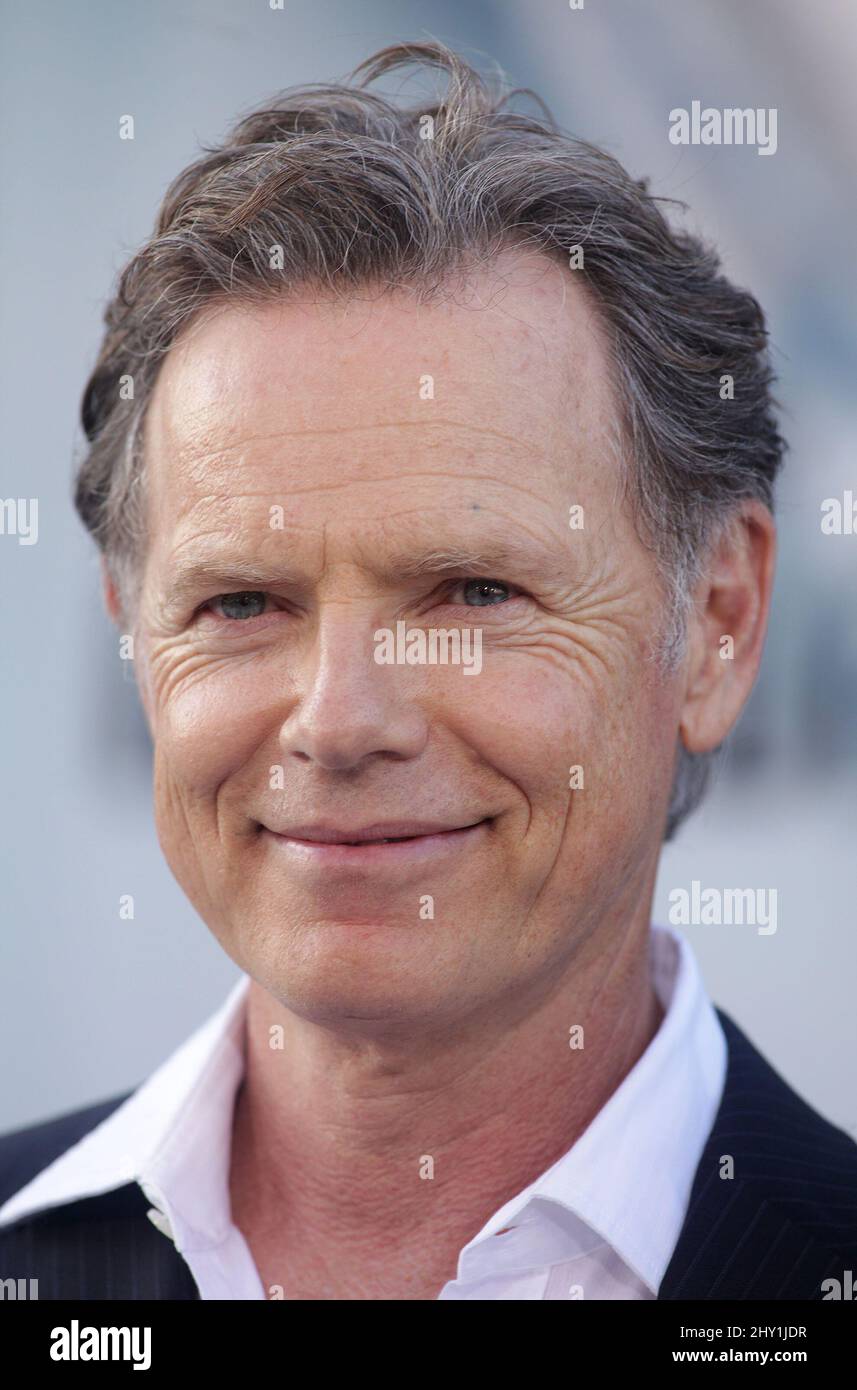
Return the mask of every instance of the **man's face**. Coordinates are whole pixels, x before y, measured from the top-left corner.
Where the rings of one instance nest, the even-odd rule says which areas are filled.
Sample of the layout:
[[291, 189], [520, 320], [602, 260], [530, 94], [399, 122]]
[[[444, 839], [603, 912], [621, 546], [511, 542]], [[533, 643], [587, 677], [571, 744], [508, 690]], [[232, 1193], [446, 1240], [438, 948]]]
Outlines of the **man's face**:
[[[556, 987], [584, 942], [609, 953], [648, 906], [678, 734], [678, 697], [648, 656], [664, 604], [653, 564], [621, 502], [621, 480], [608, 435], [615, 408], [600, 326], [573, 275], [543, 257], [510, 253], [443, 302], [423, 306], [408, 292], [316, 304], [309, 295], [264, 306], [210, 309], [173, 347], [162, 368], [146, 426], [150, 542], [136, 627], [141, 687], [155, 744], [156, 815], [162, 847], [180, 884], [232, 959], [287, 1006], [308, 1019], [359, 1028], [422, 1021], [446, 1027], [491, 1006], [511, 1007]], [[481, 665], [378, 662], [378, 630], [409, 633], [442, 630], [481, 632]], [[353, 841], [374, 831], [375, 844], [323, 844], [334, 833]], [[384, 845], [376, 839], [433, 829], [439, 832]]]

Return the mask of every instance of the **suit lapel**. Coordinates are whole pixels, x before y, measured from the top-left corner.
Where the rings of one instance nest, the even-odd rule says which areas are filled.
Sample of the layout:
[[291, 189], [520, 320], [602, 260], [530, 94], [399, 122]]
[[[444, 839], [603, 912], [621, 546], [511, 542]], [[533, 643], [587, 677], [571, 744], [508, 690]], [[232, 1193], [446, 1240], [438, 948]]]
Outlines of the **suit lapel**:
[[113, 1191], [45, 1211], [2, 1230], [2, 1251], [5, 1267], [23, 1270], [27, 1277], [38, 1277], [39, 1300], [78, 1298], [84, 1300], [193, 1300], [200, 1295], [187, 1263], [164, 1234], [157, 1230], [146, 1215], [150, 1205], [136, 1183]]
[[827, 1277], [842, 1274], [843, 1257], [826, 1239], [831, 1224], [823, 1221], [829, 1195], [823, 1176], [838, 1166], [854, 1182], [853, 1156], [843, 1163], [841, 1141], [848, 1139], [809, 1108], [774, 1071], [727, 1015], [717, 1011], [730, 1048], [727, 1075], [719, 1110], [696, 1173], [684, 1225], [658, 1294], [659, 1299], [717, 1300], [784, 1299], [813, 1300], [822, 1298], [821, 1283]]

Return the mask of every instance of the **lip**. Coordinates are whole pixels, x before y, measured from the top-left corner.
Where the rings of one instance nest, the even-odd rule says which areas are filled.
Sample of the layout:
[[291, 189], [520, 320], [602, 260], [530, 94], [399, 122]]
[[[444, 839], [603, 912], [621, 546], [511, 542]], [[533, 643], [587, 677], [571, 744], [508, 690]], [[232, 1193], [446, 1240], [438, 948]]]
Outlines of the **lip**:
[[488, 831], [490, 817], [475, 822], [452, 825], [415, 821], [379, 822], [353, 830], [324, 825], [290, 827], [286, 832], [277, 832], [263, 826], [264, 832], [288, 853], [292, 861], [336, 867], [400, 866], [456, 851]]
[[431, 836], [470, 828], [480, 822], [467, 819], [447, 825], [439, 822], [408, 820], [376, 822], [363, 827], [347, 828], [323, 824], [291, 826], [276, 833], [288, 839], [318, 844], [358, 844], [366, 842]]

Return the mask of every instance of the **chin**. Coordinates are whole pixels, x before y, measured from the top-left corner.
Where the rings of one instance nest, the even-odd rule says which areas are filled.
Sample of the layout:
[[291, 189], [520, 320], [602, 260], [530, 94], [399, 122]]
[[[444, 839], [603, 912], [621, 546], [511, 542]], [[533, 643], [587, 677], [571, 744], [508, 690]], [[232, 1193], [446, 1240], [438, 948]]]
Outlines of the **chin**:
[[[412, 951], [396, 960], [368, 962], [359, 950], [338, 951], [331, 941], [329, 948], [314, 951], [305, 949], [297, 953], [277, 951], [265, 959], [243, 966], [253, 978], [288, 1010], [306, 1021], [343, 1030], [358, 1029], [362, 1025], [427, 1023], [449, 1012], [449, 1002], [436, 961], [433, 969], [419, 970]], [[370, 925], [364, 929], [368, 934], [391, 930]]]

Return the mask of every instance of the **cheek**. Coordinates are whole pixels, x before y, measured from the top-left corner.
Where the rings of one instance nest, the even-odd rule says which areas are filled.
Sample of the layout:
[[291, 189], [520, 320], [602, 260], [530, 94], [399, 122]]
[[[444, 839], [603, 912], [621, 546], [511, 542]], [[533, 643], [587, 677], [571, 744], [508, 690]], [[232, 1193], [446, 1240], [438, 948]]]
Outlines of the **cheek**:
[[174, 687], [155, 712], [154, 728], [156, 755], [163, 773], [177, 786], [201, 798], [213, 795], [223, 782], [252, 760], [262, 743], [276, 732], [283, 717], [283, 693], [272, 673], [249, 661], [242, 664], [232, 661], [218, 669], [197, 673], [194, 677]]
[[565, 812], [568, 801], [569, 766], [582, 761], [588, 743], [590, 715], [584, 694], [567, 667], [549, 660], [529, 658], [484, 666], [480, 676], [462, 681], [462, 693], [455, 705], [447, 702], [444, 717], [460, 740], [521, 795], [532, 819]]
[[541, 660], [489, 671], [472, 681], [477, 690], [459, 705], [457, 733], [523, 794], [534, 820], [547, 819], [560, 828], [568, 818], [569, 803], [580, 791], [579, 804], [571, 807], [575, 822], [582, 826], [597, 817], [616, 815], [619, 822], [650, 808], [662, 782], [667, 780], [678, 731], [674, 693], [649, 664], [647, 654], [641, 651], [636, 659], [615, 669]]
[[584, 792], [571, 792], [573, 799], [571, 823], [577, 837], [585, 842], [593, 863], [609, 861], [618, 875], [625, 861], [631, 862], [651, 844], [653, 830], [666, 812], [678, 726], [674, 695], [668, 683], [654, 669], [646, 653], [635, 663], [595, 701], [584, 701], [585, 736], [580, 760], [585, 772]]

